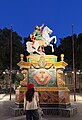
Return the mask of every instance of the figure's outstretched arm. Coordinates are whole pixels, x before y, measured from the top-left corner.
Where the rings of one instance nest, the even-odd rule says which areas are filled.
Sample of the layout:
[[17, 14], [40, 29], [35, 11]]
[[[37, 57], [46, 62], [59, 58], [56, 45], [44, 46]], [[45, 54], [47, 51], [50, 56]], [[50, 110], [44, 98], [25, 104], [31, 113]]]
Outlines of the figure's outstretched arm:
[[40, 27], [41, 30], [44, 26], [44, 25], [43, 23]]

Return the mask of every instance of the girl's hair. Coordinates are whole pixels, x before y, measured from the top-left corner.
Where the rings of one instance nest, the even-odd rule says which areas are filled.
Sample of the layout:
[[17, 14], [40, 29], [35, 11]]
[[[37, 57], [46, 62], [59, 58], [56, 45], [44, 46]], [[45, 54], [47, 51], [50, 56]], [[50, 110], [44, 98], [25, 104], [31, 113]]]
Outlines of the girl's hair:
[[28, 91], [26, 93], [26, 99], [27, 101], [32, 102], [32, 100], [34, 96], [34, 91], [35, 93], [34, 88], [30, 88], [32, 89], [28, 89]]

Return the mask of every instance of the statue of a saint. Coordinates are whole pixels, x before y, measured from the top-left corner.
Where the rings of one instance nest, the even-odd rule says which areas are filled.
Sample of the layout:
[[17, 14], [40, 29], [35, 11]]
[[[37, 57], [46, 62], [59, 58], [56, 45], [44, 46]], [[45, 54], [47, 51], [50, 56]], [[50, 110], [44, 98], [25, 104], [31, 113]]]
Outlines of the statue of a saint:
[[43, 38], [42, 35], [42, 29], [44, 26], [44, 25], [43, 23], [40, 27], [37, 25], [36, 24], [35, 29], [33, 33], [34, 34], [30, 34], [30, 38], [33, 39], [33, 38], [37, 40], [41, 40]]

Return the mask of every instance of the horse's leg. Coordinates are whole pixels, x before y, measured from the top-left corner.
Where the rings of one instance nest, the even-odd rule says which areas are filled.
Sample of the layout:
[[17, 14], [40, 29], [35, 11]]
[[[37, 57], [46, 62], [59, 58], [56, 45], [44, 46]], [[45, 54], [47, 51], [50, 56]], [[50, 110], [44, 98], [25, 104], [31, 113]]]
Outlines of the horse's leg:
[[28, 49], [26, 49], [30, 54], [34, 52], [33, 48], [32, 47], [32, 42], [26, 42], [26, 48]]
[[54, 52], [54, 49], [52, 44], [48, 44], [52, 47], [52, 52]]
[[57, 40], [56, 36], [52, 36], [50, 39], [51, 41], [50, 42], [54, 41], [53, 42], [55, 45], [57, 41]]

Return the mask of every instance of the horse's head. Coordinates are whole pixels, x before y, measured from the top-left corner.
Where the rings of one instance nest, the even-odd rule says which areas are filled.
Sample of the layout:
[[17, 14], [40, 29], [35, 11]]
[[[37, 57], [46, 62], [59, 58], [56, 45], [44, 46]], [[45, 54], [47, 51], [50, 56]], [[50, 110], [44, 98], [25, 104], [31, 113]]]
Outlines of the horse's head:
[[46, 33], [51, 34], [53, 32], [50, 28], [46, 26], [45, 28], [44, 26], [44, 31], [46, 31]]

